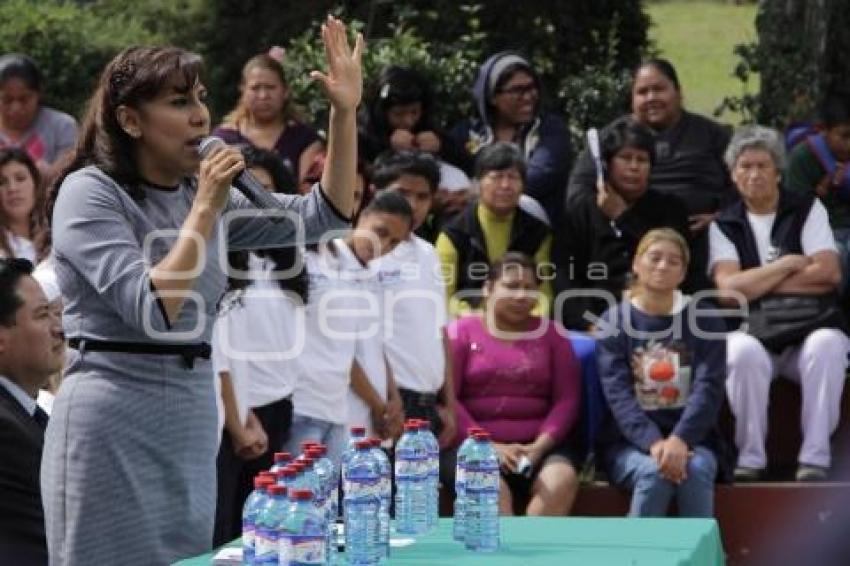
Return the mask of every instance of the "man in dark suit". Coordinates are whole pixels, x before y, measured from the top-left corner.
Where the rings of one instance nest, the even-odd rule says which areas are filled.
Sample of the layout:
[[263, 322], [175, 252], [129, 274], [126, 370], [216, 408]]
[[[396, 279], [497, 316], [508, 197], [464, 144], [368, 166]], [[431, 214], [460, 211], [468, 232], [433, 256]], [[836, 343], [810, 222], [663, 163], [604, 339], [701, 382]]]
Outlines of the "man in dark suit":
[[61, 369], [65, 347], [59, 318], [48, 302], [40, 286], [32, 276], [32, 263], [19, 259], [0, 259], [0, 564], [25, 566], [48, 563], [39, 479], [42, 451], [47, 415], [35, 402], [39, 388], [45, 384], [49, 376]]

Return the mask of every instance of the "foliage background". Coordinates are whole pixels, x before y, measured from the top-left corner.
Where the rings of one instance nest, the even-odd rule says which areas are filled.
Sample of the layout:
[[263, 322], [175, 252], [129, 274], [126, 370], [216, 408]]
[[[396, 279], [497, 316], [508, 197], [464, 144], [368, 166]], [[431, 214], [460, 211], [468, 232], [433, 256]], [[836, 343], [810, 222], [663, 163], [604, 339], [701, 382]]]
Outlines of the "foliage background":
[[762, 77], [759, 91], [726, 99], [725, 105], [742, 114], [744, 121], [757, 122], [782, 128], [797, 122], [816, 120], [819, 106], [826, 95], [838, 93], [850, 98], [850, 0], [760, 0], [756, 21], [759, 40], [738, 45], [735, 50], [740, 59], [734, 72], [744, 83], [756, 72]]
[[137, 0], [4, 0], [0, 5], [0, 52], [28, 52], [40, 63], [47, 77], [46, 102], [78, 116], [102, 66], [122, 48], [136, 43], [174, 43], [199, 52], [205, 57], [214, 121], [228, 111], [237, 99], [240, 68], [248, 58], [276, 44], [287, 48], [286, 66], [296, 98], [314, 113], [317, 125], [323, 125], [325, 108], [306, 75], [321, 62], [317, 28], [326, 13], [335, 13], [357, 24], [367, 37], [369, 49], [366, 61], [367, 79], [388, 63], [410, 64], [431, 78], [445, 123], [450, 124], [471, 110], [470, 89], [479, 65], [488, 55], [500, 50], [517, 49], [530, 58], [543, 77], [548, 107], [567, 115], [576, 134], [587, 125], [605, 122], [622, 112], [627, 85], [626, 70], [635, 65], [646, 51], [649, 20], [640, 0], [496, 0], [474, 3], [443, 0], [340, 0]]

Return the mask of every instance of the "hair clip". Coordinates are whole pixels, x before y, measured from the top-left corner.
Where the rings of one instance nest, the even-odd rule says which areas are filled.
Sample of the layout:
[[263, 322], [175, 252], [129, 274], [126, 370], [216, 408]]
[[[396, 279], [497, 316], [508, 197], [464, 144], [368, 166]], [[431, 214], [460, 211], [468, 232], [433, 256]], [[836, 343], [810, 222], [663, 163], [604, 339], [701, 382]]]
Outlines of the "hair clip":
[[286, 56], [286, 49], [277, 45], [274, 45], [267, 50], [267, 55], [278, 62], [282, 65]]

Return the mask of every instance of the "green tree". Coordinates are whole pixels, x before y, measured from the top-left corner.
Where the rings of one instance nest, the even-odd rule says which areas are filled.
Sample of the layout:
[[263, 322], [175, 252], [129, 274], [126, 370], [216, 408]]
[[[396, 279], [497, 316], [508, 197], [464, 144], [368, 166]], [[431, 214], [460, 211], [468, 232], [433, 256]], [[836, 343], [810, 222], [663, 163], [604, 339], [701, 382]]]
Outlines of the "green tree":
[[120, 26], [108, 25], [94, 12], [76, 4], [52, 0], [4, 0], [0, 6], [0, 53], [13, 52], [25, 53], [34, 58], [42, 70], [46, 80], [44, 99], [46, 103], [75, 115], [80, 115], [84, 103], [92, 91], [101, 70], [107, 61], [128, 44], [153, 42], [159, 39], [139, 23], [125, 22]]
[[782, 128], [794, 122], [815, 119], [818, 106], [827, 94], [840, 92], [850, 96], [850, 18], [850, 0], [760, 0], [756, 22], [758, 41], [752, 44], [735, 46], [740, 59], [734, 73], [745, 83], [753, 72], [761, 73], [761, 88], [757, 94], [745, 92], [742, 96], [729, 98], [723, 102], [725, 107], [741, 112], [746, 121], [753, 121]]
[[357, 20], [368, 41], [367, 79], [386, 63], [408, 64], [423, 71], [432, 81], [447, 124], [471, 110], [470, 90], [478, 67], [489, 54], [506, 49], [517, 49], [529, 57], [542, 76], [550, 108], [578, 115], [572, 127], [576, 132], [588, 123], [599, 124], [622, 112], [622, 100], [628, 82], [623, 72], [638, 63], [646, 48], [649, 21], [639, 0], [527, 0], [523, 2], [500, 0], [473, 3], [444, 0], [374, 0], [367, 2], [314, 0], [310, 2], [275, 2], [271, 0], [220, 0], [211, 4], [198, 47], [207, 59], [214, 112], [219, 117], [237, 101], [240, 68], [248, 58], [277, 44], [288, 48], [287, 72], [299, 101], [321, 117], [321, 102], [310, 88], [304, 74], [321, 63], [315, 26], [328, 11], [350, 20]]

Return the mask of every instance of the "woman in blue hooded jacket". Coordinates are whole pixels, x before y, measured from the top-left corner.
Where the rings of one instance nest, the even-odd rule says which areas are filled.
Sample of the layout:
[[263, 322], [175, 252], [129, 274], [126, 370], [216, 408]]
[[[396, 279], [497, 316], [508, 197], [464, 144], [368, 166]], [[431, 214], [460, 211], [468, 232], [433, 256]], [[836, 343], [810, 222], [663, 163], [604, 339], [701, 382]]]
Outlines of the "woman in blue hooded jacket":
[[541, 203], [554, 225], [561, 219], [567, 180], [573, 157], [569, 133], [563, 119], [541, 111], [541, 81], [527, 60], [514, 52], [504, 51], [491, 56], [481, 67], [473, 89], [478, 116], [461, 122], [451, 132], [467, 159], [464, 167], [470, 174], [475, 155], [481, 147], [500, 141], [512, 142], [518, 145], [527, 162], [527, 180], [525, 192]]

